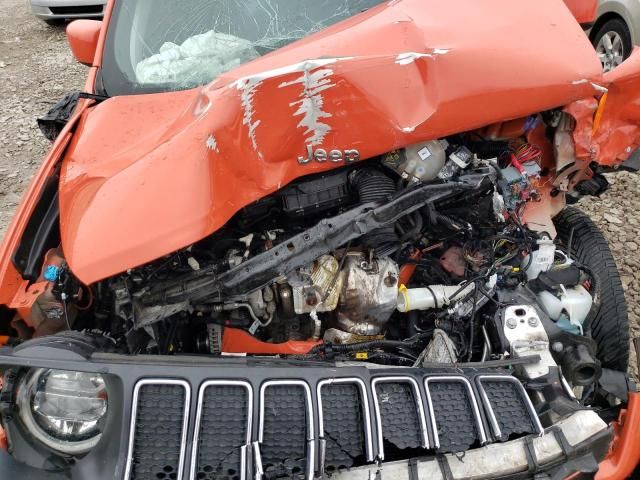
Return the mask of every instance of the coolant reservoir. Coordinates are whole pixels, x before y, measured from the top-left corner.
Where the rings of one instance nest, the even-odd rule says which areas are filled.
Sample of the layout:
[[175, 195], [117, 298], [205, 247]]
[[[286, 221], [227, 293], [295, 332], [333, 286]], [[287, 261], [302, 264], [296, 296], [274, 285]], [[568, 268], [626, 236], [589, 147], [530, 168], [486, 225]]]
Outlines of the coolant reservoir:
[[530, 261], [530, 256], [528, 255], [523, 259], [522, 268], [528, 267], [526, 270], [526, 275], [528, 280], [536, 279], [540, 273], [548, 271], [554, 263], [556, 247], [553, 241], [549, 239], [542, 239], [537, 241], [538, 249], [531, 253], [532, 258]]
[[427, 182], [435, 179], [445, 164], [446, 158], [445, 147], [446, 149], [446, 141], [433, 140], [432, 141], [422, 142], [391, 153], [385, 157], [384, 164], [392, 168], [405, 179], [415, 182]]
[[537, 294], [538, 302], [552, 320], [556, 321], [559, 327], [574, 334], [582, 333], [582, 325], [590, 311], [593, 303], [593, 299], [591, 295], [581, 284], [575, 287], [566, 289], [562, 287], [562, 290], [557, 296], [550, 292], [544, 291]]

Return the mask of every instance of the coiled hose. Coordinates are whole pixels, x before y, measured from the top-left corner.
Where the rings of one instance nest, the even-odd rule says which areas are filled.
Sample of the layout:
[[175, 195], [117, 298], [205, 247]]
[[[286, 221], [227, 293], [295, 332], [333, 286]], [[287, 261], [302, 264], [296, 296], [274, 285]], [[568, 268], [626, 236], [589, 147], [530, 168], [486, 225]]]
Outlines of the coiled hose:
[[[364, 168], [357, 171], [353, 176], [351, 180], [352, 187], [356, 190], [360, 203], [379, 202], [388, 198], [396, 193], [396, 185], [392, 179], [379, 170], [371, 168]], [[401, 245], [400, 240], [395, 231], [394, 226], [388, 226], [370, 232], [363, 237], [363, 244], [368, 247], [372, 248], [379, 257], [389, 256], [399, 249]]]

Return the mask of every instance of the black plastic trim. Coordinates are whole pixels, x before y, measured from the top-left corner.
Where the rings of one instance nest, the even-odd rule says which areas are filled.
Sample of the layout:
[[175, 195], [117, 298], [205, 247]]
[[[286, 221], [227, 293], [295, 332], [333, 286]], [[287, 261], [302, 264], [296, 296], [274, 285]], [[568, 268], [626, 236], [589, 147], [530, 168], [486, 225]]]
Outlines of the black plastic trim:
[[59, 213], [58, 189], [59, 179], [59, 173], [57, 170], [46, 182], [25, 229], [19, 244], [12, 258], [13, 264], [25, 280], [35, 281], [39, 276], [44, 256], [47, 250], [54, 248], [60, 244]]

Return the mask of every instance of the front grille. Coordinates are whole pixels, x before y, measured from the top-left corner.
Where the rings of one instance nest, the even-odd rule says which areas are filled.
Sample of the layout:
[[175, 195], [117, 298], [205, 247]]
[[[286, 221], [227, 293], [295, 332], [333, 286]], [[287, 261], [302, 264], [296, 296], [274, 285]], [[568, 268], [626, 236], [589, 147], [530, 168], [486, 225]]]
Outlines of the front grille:
[[[330, 474], [380, 460], [389, 461], [432, 453], [461, 452], [494, 440], [503, 441], [525, 433], [542, 433], [542, 428], [525, 390], [518, 380], [508, 375], [466, 375], [386, 376], [377, 372], [377, 376], [366, 381], [357, 377], [269, 380], [258, 377], [251, 380], [206, 380], [199, 387], [193, 423], [193, 438], [188, 438], [191, 384], [177, 380], [142, 380], [135, 385], [126, 480], [167, 480], [183, 478], [186, 445], [191, 445], [190, 465], [186, 477], [192, 480], [245, 480], [259, 476], [266, 479], [291, 478], [313, 478], [315, 472]], [[313, 431], [317, 423], [319, 429], [317, 437]], [[254, 430], [254, 410], [258, 416]]]
[[49, 7], [52, 14], [57, 15], [82, 15], [99, 14], [103, 13], [103, 5], [89, 5], [87, 6], [69, 6]]
[[173, 480], [181, 478], [184, 464], [185, 443], [190, 394], [188, 383], [175, 380], [143, 380], [137, 384], [134, 394], [134, 408], [132, 412], [132, 426], [127, 469], [128, 478], [132, 480]]

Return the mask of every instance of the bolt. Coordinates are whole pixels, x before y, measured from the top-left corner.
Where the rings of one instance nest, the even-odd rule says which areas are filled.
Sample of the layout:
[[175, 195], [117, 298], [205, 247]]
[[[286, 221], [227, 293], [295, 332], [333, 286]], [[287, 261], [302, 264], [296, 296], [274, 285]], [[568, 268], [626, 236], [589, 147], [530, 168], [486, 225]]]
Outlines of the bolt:
[[396, 285], [397, 280], [395, 276], [393, 274], [389, 273], [387, 277], [385, 277], [384, 282], [387, 287], [392, 287], [395, 285]]
[[318, 299], [316, 295], [312, 293], [310, 293], [306, 298], [306, 303], [308, 306], [312, 306], [312, 307], [318, 304]]
[[506, 321], [507, 328], [514, 329], [517, 327], [518, 323], [516, 319], [514, 318], [508, 318]]
[[552, 345], [553, 352], [554, 351], [558, 353], [562, 352], [564, 348], [563, 344], [560, 342], [554, 342]]
[[528, 323], [531, 327], [535, 327], [538, 326], [538, 318], [536, 317], [529, 317], [528, 322]]

